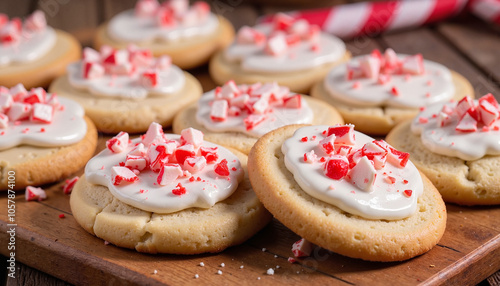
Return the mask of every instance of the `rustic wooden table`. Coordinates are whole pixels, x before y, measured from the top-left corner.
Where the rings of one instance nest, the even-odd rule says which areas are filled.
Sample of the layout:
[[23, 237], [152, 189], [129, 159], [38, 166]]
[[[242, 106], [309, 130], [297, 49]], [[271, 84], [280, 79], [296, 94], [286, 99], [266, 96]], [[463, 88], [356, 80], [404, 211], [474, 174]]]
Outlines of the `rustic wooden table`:
[[[42, 202], [24, 202], [23, 194], [18, 194], [16, 201], [18, 225], [16, 235], [17, 279], [6, 278], [6, 256], [0, 258], [5, 265], [1, 270], [0, 281], [10, 285], [64, 285], [68, 283], [92, 285], [107, 284], [117, 285], [126, 284], [190, 284], [196, 282], [206, 284], [253, 284], [258, 282], [269, 284], [298, 284], [302, 283], [379, 285], [398, 284], [500, 285], [500, 208], [484, 207], [467, 208], [448, 204], [448, 224], [446, 233], [438, 245], [427, 254], [402, 263], [372, 263], [351, 259], [321, 250], [297, 264], [290, 264], [285, 260], [291, 255], [290, 246], [299, 237], [275, 220], [248, 242], [215, 255], [180, 256], [162, 255], [146, 255], [104, 244], [101, 240], [89, 235], [79, 227], [72, 217], [68, 202], [69, 197], [62, 194], [61, 183], [46, 187], [50, 199]], [[358, 38], [347, 42], [348, 49], [355, 55], [364, 54], [375, 48], [383, 49], [390, 47], [401, 53], [422, 53], [425, 58], [441, 63], [465, 76], [472, 84], [477, 96], [490, 92], [500, 99], [500, 36], [498, 27], [487, 24], [469, 15], [462, 15], [453, 19], [421, 28], [390, 33], [372, 38]], [[136, 0], [115, 1], [111, 0], [39, 0], [8, 1], [0, 0], [0, 12], [13, 16], [24, 16], [36, 9], [45, 10], [50, 26], [73, 33], [84, 45], [90, 45], [97, 26], [122, 10], [132, 8]], [[273, 12], [355, 2], [351, 1], [299, 1], [275, 1], [211, 0], [212, 9], [226, 17], [238, 28], [245, 24], [252, 25], [258, 16]], [[5, 208], [0, 215], [0, 253], [7, 256], [7, 211]], [[204, 90], [210, 90], [215, 86], [208, 75], [207, 66], [190, 71], [202, 82]], [[100, 135], [98, 150], [103, 148], [106, 136]], [[266, 269], [273, 267], [276, 271], [274, 276], [265, 275]], [[0, 205], [6, 205], [6, 194], [1, 194]], [[223, 275], [216, 275], [218, 269], [223, 270]], [[66, 218], [60, 219], [58, 214], [65, 214]], [[199, 274], [200, 278], [195, 281], [194, 274]], [[206, 267], [198, 266], [203, 261]]]

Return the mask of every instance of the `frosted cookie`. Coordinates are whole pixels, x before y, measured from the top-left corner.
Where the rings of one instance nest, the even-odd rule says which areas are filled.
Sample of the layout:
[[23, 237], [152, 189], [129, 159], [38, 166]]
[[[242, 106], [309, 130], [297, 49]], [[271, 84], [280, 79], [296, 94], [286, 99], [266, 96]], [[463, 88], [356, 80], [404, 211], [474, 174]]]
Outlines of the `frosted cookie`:
[[271, 218], [254, 193], [247, 176], [246, 167], [247, 156], [203, 140], [203, 135], [200, 131], [190, 128], [182, 131], [181, 135], [163, 134], [161, 126], [153, 122], [145, 135], [130, 141], [127, 133], [121, 132], [107, 143], [107, 148], [89, 161], [85, 169], [85, 176], [78, 181], [73, 189], [70, 202], [73, 215], [79, 224], [88, 232], [104, 240], [121, 247], [135, 249], [140, 252], [155, 253], [194, 254], [209, 252], [219, 252], [230, 246], [240, 244], [257, 232], [269, 222]]
[[260, 138], [250, 153], [248, 164], [250, 180], [257, 195], [267, 209], [283, 224], [308, 241], [334, 252], [351, 257], [374, 261], [395, 261], [406, 260], [429, 251], [442, 237], [446, 223], [446, 209], [439, 193], [426, 177], [419, 172], [409, 159], [409, 154], [396, 150], [382, 140], [376, 140], [353, 130], [353, 125], [321, 126], [287, 126], [273, 131]]
[[21, 82], [26, 88], [43, 87], [47, 87], [53, 79], [65, 73], [66, 65], [80, 58], [81, 48], [77, 40], [69, 34], [62, 31], [53, 29], [47, 25], [44, 13], [40, 11], [36, 11], [23, 21], [18, 18], [9, 19], [5, 14], [0, 14], [0, 86], [12, 87]]
[[184, 69], [192, 68], [207, 62], [214, 53], [230, 44], [234, 37], [234, 29], [226, 18], [211, 13], [209, 4], [202, 2], [196, 2], [190, 6], [188, 0], [168, 0], [160, 5], [157, 0], [138, 0], [134, 9], [124, 11], [116, 15], [107, 23], [100, 26], [94, 39], [94, 46], [98, 49], [104, 45], [108, 45], [121, 50], [131, 43], [141, 47], [150, 49], [155, 56], [170, 55], [174, 64]]
[[247, 26], [242, 27], [238, 32], [236, 41], [224, 50], [216, 54], [210, 61], [209, 71], [211, 76], [217, 84], [222, 84], [232, 79], [239, 84], [244, 84], [262, 82], [276, 82], [281, 85], [288, 86], [292, 91], [300, 93], [308, 93], [313, 84], [322, 79], [333, 66], [350, 58], [350, 54], [346, 49], [345, 45], [338, 37], [321, 32], [319, 26], [311, 25], [306, 20], [296, 20], [284, 14], [277, 14], [271, 23], [260, 24], [252, 28]]
[[82, 60], [68, 65], [66, 75], [55, 80], [49, 89], [62, 97], [69, 98], [78, 102], [84, 107], [86, 115], [94, 121], [99, 131], [110, 133], [124, 131], [133, 133], [146, 131], [151, 122], [157, 122], [166, 127], [171, 124], [175, 115], [179, 110], [196, 101], [202, 94], [201, 84], [191, 75], [172, 64], [169, 56], [153, 57], [149, 50], [131, 46], [122, 50], [115, 50], [108, 46], [103, 46], [99, 52], [90, 48], [84, 48]]
[[378, 50], [374, 50], [370, 55], [356, 57], [348, 62], [333, 68], [323, 80], [315, 85], [311, 92], [311, 96], [325, 100], [339, 110], [346, 122], [354, 124], [360, 132], [377, 135], [385, 135], [398, 123], [412, 118], [417, 114], [420, 107], [439, 102], [445, 102], [451, 99], [460, 99], [467, 95], [474, 96], [472, 85], [462, 76], [438, 63], [423, 59], [420, 54], [410, 56], [397, 54], [391, 49], [387, 49], [383, 55]]
[[490, 93], [476, 100], [466, 97], [457, 102], [451, 102], [429, 106], [416, 117], [397, 126], [387, 135], [387, 141], [397, 148], [412, 154], [412, 159], [415, 164], [432, 182], [440, 192], [446, 202], [468, 205], [489, 205], [500, 204], [500, 108], [495, 98]]
[[191, 105], [177, 114], [173, 124], [173, 131], [177, 133], [186, 128], [191, 127], [201, 130], [209, 141], [236, 149], [247, 155], [259, 137], [272, 130], [288, 124], [332, 124], [343, 123], [341, 116], [334, 108], [319, 100], [306, 96], [293, 93], [286, 87], [273, 83], [246, 85], [236, 85], [234, 81], [229, 81], [224, 85], [204, 94], [197, 103]]
[[[36, 186], [56, 182], [81, 169], [94, 153], [97, 142], [97, 132], [93, 123], [85, 116], [82, 108], [74, 101], [58, 97], [54, 94], [46, 93], [44, 89], [38, 88], [27, 91], [23, 85], [19, 84], [10, 89], [0, 86], [0, 190], [15, 189], [23, 189], [29, 185]], [[9, 185], [8, 177], [15, 173], [15, 184]]]

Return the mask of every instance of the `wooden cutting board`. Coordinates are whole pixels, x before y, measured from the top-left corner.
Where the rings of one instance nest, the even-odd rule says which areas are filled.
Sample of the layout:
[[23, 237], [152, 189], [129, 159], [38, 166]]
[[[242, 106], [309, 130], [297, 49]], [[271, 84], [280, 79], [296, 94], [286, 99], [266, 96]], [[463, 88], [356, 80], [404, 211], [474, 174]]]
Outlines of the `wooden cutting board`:
[[[62, 193], [62, 183], [46, 187], [48, 199], [40, 202], [26, 202], [22, 191], [16, 192], [15, 237], [17, 260], [32, 267], [74, 284], [101, 285], [145, 284], [152, 285], [166, 284], [173, 285], [184, 285], [188, 283], [219, 284], [239, 284], [270, 283], [278, 285], [300, 284], [304, 283], [344, 285], [385, 285], [389, 282], [394, 285], [423, 284], [434, 285], [443, 284], [454, 285], [476, 284], [500, 269], [500, 207], [463, 207], [447, 204], [448, 218], [446, 231], [439, 244], [426, 254], [404, 262], [392, 263], [375, 263], [344, 257], [319, 248], [315, 249], [312, 256], [292, 264], [286, 261], [292, 255], [291, 246], [299, 237], [275, 220], [244, 244], [227, 249], [221, 253], [191, 256], [169, 255], [150, 255], [105, 244], [104, 241], [89, 234], [81, 228], [73, 218], [69, 205], [69, 196]], [[9, 256], [7, 245], [10, 237], [7, 233], [10, 227], [6, 207], [0, 214], [0, 247], [2, 255]], [[0, 206], [7, 206], [7, 194], [0, 194]], [[100, 136], [98, 150], [102, 150], [106, 137]], [[274, 268], [274, 275], [265, 274], [269, 268]], [[59, 218], [62, 213], [66, 218]], [[200, 266], [201, 261], [205, 266]]]

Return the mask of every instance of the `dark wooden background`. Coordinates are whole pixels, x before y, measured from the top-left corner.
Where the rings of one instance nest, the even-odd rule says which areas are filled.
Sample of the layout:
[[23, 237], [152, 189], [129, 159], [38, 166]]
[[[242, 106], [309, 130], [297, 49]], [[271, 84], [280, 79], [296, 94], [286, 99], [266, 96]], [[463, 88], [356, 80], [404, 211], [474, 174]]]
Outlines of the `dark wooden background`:
[[[422, 53], [425, 58], [441, 63], [465, 76], [472, 83], [477, 97], [490, 92], [500, 99], [500, 28], [484, 22], [466, 13], [464, 13], [452, 19], [415, 29], [393, 32], [372, 38], [360, 38], [347, 41], [347, 48], [355, 55], [367, 53], [376, 48], [383, 49], [390, 47], [400, 53]], [[118, 12], [131, 8], [137, 0], [20, 0], [16, 1], [0, 0], [0, 13], [22, 17], [37, 9], [41, 9], [46, 13], [49, 25], [67, 31], [76, 36], [84, 46], [90, 46], [97, 26], [109, 19]], [[213, 11], [226, 17], [233, 23], [236, 29], [244, 25], [252, 25], [259, 16], [274, 12], [351, 3], [356, 1], [301, 1], [297, 0], [287, 1], [283, 0], [277, 1], [209, 0]], [[5, 267], [2, 267], [0, 280], [8, 285], [66, 285], [67, 283], [23, 264], [18, 263], [18, 279], [6, 279]], [[210, 90], [215, 86], [208, 75], [206, 65], [190, 71], [202, 82], [204, 90]], [[500, 273], [497, 273], [482, 281], [479, 285], [500, 285]], [[284, 228], [279, 222], [273, 222], [273, 227]], [[5, 264], [6, 257], [0, 257]], [[468, 283], [477, 280], [468, 280], [463, 283]], [[102, 136], [99, 145], [103, 146]], [[227, 283], [221, 280], [221, 284]]]

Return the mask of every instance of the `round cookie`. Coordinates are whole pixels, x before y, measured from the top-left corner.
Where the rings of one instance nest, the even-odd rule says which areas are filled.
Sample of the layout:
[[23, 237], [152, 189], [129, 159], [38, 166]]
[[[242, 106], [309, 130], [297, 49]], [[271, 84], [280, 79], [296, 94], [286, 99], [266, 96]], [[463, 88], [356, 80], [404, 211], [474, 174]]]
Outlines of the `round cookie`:
[[332, 205], [314, 198], [304, 192], [296, 182], [291, 172], [285, 167], [284, 158], [281, 147], [285, 140], [294, 134], [296, 129], [304, 125], [289, 125], [273, 131], [260, 138], [250, 153], [248, 164], [250, 180], [258, 197], [270, 212], [281, 222], [293, 231], [307, 240], [322, 247], [340, 254], [355, 258], [373, 261], [399, 261], [408, 259], [424, 253], [432, 248], [443, 235], [446, 223], [446, 208], [438, 192], [423, 174], [424, 192], [418, 200], [417, 213], [407, 218], [399, 220], [369, 220], [347, 213]]
[[497, 175], [500, 169], [500, 156], [486, 156], [478, 160], [466, 161], [458, 158], [446, 156], [434, 153], [427, 149], [422, 143], [419, 135], [416, 135], [411, 132], [411, 120], [402, 123], [395, 127], [387, 136], [386, 141], [398, 149], [411, 154], [411, 159], [420, 171], [424, 173], [440, 192], [444, 201], [464, 205], [491, 205], [500, 204], [500, 177]]
[[95, 126], [89, 118], [85, 116], [85, 121], [87, 125], [87, 132], [84, 138], [79, 142], [68, 146], [60, 147], [39, 147], [23, 145], [0, 151], [0, 190], [6, 190], [8, 187], [8, 172], [14, 170], [16, 179], [14, 189], [19, 190], [31, 185], [37, 186], [58, 181], [81, 169], [93, 155], [97, 144], [97, 131]]
[[231, 79], [240, 84], [250, 84], [260, 82], [276, 82], [280, 85], [289, 87], [291, 91], [298, 93], [309, 93], [310, 90], [314, 83], [323, 79], [332, 67], [346, 61], [351, 57], [350, 52], [347, 51], [342, 58], [335, 62], [319, 66], [311, 69], [293, 72], [281, 73], [265, 73], [251, 72], [243, 70], [239, 64], [230, 62], [225, 59], [222, 51], [217, 53], [211, 58], [209, 66], [209, 72], [212, 78], [216, 83], [221, 85]]
[[[83, 176], [77, 183], [72, 192], [70, 203], [73, 215], [79, 224], [88, 232], [117, 246], [134, 249], [140, 252], [153, 253], [194, 254], [209, 252], [219, 252], [228, 247], [242, 243], [264, 227], [270, 221], [271, 216], [260, 202], [253, 191], [247, 175], [240, 184], [237, 189], [230, 197], [208, 209], [192, 208], [169, 214], [163, 214], [146, 212], [126, 204], [113, 197], [106, 187], [90, 184]], [[233, 151], [238, 157], [244, 169], [246, 170], [247, 157], [237, 151]]]
[[133, 133], [142, 132], [148, 129], [151, 122], [157, 122], [163, 126], [167, 126], [171, 125], [175, 115], [178, 111], [199, 98], [203, 92], [200, 84], [193, 76], [184, 71], [186, 82], [182, 90], [170, 95], [163, 97], [149, 97], [140, 100], [126, 99], [123, 98], [119, 99], [99, 97], [90, 95], [87, 91], [77, 89], [71, 86], [66, 75], [56, 79], [50, 87], [50, 92], [54, 92], [63, 97], [69, 98], [79, 103], [85, 110], [85, 114], [94, 121], [98, 130], [107, 133], [116, 133], [123, 131]]
[[56, 34], [57, 38], [53, 48], [41, 58], [25, 63], [19, 63], [13, 64], [0, 68], [0, 86], [12, 87], [21, 82], [27, 89], [37, 87], [48, 87], [51, 82], [56, 78], [66, 73], [66, 68], [67, 64], [80, 59], [81, 51], [81, 47], [78, 41], [72, 35], [56, 29]]
[[[419, 109], [410, 109], [391, 107], [358, 107], [347, 104], [331, 97], [324, 85], [324, 81], [318, 81], [311, 90], [311, 96], [321, 99], [336, 107], [344, 119], [346, 123], [351, 123], [356, 126], [356, 130], [365, 133], [375, 135], [385, 135], [399, 123], [405, 120], [413, 118], [418, 114]], [[459, 100], [467, 95], [474, 96], [474, 91], [468, 80], [458, 73], [451, 71], [452, 79], [456, 91], [454, 99]]]
[[[212, 55], [217, 51], [227, 46], [233, 41], [234, 35], [234, 29], [229, 21], [222, 16], [218, 16], [219, 23], [219, 27], [212, 35], [200, 36], [167, 44], [163, 42], [143, 43], [135, 43], [137, 46], [150, 49], [155, 57], [167, 54], [172, 57], [172, 63], [183, 69], [189, 69], [200, 65], [207, 62]], [[98, 29], [94, 39], [94, 47], [98, 50], [104, 45], [108, 45], [116, 49], [124, 49], [131, 43], [122, 42], [118, 42], [110, 38], [107, 32], [107, 24], [103, 24]]]
[[[201, 124], [197, 122], [195, 115], [197, 110], [197, 103], [194, 103], [189, 106], [178, 113], [175, 118], [172, 127], [174, 132], [179, 134], [184, 128], [192, 127], [201, 131], [204, 133], [204, 138], [208, 141], [233, 148], [245, 154], [249, 153], [252, 147], [259, 139], [239, 132], [223, 132], [225, 133], [214, 132], [207, 129]], [[307, 101], [308, 105], [313, 111], [314, 115], [313, 124], [317, 125], [322, 124], [330, 125], [337, 124], [343, 124], [343, 120], [339, 113], [333, 108], [327, 104], [319, 100], [303, 95], [302, 98]]]

